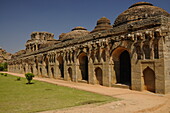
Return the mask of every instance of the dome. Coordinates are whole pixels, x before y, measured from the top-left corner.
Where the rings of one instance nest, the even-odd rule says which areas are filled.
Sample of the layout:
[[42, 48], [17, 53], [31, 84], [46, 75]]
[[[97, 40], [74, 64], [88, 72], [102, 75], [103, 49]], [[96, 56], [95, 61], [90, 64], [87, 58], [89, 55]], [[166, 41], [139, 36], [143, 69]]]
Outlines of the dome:
[[136, 3], [129, 7], [129, 9], [128, 9], [119, 15], [116, 19], [114, 23], [114, 26], [116, 26], [120, 25], [134, 22], [138, 21], [152, 17], [161, 16], [159, 15], [168, 16], [169, 18], [170, 14], [163, 9], [155, 6], [153, 6], [153, 4], [146, 2], [139, 2], [137, 3]]
[[92, 33], [104, 30], [111, 29], [112, 27], [110, 24], [110, 20], [108, 18], [104, 17], [100, 18], [97, 22], [97, 24], [95, 28], [93, 28], [95, 29], [90, 32]]
[[88, 33], [89, 35], [89, 31], [86, 31], [88, 30], [83, 27], [79, 26], [74, 28], [69, 32], [67, 33], [63, 33], [59, 36], [59, 40], [63, 41], [72, 39], [87, 35]]

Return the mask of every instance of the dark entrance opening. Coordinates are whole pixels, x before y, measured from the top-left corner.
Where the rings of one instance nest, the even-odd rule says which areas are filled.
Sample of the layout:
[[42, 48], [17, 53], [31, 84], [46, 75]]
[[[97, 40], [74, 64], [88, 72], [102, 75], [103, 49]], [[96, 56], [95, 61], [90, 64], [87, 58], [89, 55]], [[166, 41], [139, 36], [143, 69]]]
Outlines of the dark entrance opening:
[[72, 81], [73, 81], [72, 74], [72, 68], [68, 68], [69, 79]]
[[37, 73], [38, 71], [38, 60], [37, 59], [35, 61], [36, 67]]
[[45, 66], [47, 74], [48, 77], [49, 75], [49, 63], [47, 58], [46, 57], [45, 62], [46, 66]]
[[102, 69], [98, 67], [98, 68], [95, 69], [96, 81], [97, 84], [103, 85], [102, 70]]
[[52, 77], [55, 78], [54, 75], [54, 68], [51, 68]]
[[120, 77], [119, 81], [120, 79], [119, 83], [127, 85], [129, 85], [130, 87], [131, 83], [131, 64], [129, 52], [125, 50], [125, 51], [122, 52], [120, 56]]
[[61, 78], [64, 78], [64, 61], [62, 56], [60, 56], [58, 57], [59, 65], [59, 69], [61, 76]]
[[33, 73], [33, 69], [31, 65], [31, 73]]
[[88, 56], [87, 58], [86, 54], [82, 53], [82, 55], [81, 55], [79, 60], [80, 64], [80, 69], [82, 77], [82, 80], [84, 80], [88, 81]]
[[26, 68], [24, 66], [24, 73], [26, 73]]
[[40, 68], [40, 74], [42, 77], [42, 68]]

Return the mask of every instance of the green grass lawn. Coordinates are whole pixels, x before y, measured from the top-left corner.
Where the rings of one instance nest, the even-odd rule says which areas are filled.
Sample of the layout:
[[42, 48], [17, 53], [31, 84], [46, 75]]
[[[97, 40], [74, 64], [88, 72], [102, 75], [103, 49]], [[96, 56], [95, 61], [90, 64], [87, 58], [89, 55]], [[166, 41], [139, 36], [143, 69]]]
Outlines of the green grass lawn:
[[89, 92], [79, 90], [71, 88], [59, 86], [34, 80], [32, 82], [35, 84], [27, 84], [26, 85], [27, 81], [25, 78], [21, 78], [21, 80], [17, 82], [17, 77], [10, 75], [6, 76], [0, 75], [0, 113], [29, 113], [49, 110], [58, 109], [75, 106], [93, 103], [101, 103], [110, 102], [118, 99], [116, 99], [108, 96], [105, 96]]

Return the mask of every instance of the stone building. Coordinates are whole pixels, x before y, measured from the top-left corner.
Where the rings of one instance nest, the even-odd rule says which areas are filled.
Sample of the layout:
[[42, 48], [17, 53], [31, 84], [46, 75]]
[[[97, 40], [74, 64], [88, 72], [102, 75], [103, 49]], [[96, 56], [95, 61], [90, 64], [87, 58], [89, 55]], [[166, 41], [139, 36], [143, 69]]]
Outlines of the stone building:
[[31, 72], [40, 77], [47, 77], [57, 79], [62, 79], [75, 82], [82, 82], [90, 84], [98, 84], [110, 87], [126, 87], [135, 90], [141, 91], [146, 90], [157, 93], [165, 94], [170, 92], [170, 14], [161, 8], [154, 6], [150, 3], [146, 2], [139, 2], [131, 6], [117, 17], [113, 25], [110, 24], [110, 20], [105, 17], [103, 17], [97, 21], [96, 27], [90, 32], [82, 27], [77, 27], [67, 33], [63, 33], [59, 36], [59, 40], [53, 40], [53, 34], [45, 32], [35, 32], [31, 34], [31, 40], [28, 40], [26, 44], [26, 51], [17, 56], [13, 56], [11, 60], [8, 61], [9, 65], [8, 67], [10, 72], [23, 73]]
[[12, 54], [7, 52], [5, 51], [7, 50], [5, 50], [0, 47], [0, 63], [4, 63], [7, 62], [8, 59], [11, 59]]

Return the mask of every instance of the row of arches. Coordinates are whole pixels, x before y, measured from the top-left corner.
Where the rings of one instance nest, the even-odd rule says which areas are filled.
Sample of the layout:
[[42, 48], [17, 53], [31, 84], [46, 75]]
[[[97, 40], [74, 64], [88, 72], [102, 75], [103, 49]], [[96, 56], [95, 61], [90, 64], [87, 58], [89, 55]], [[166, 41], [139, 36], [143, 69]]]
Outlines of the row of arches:
[[[43, 75], [45, 72], [47, 75], [51, 74], [50, 76], [54, 78], [59, 75], [60, 75], [61, 78], [65, 78], [65, 76], [69, 76], [69, 80], [74, 81], [75, 79], [79, 81], [87, 81], [87, 83], [89, 83], [89, 79], [92, 79], [89, 77], [93, 77], [89, 73], [93, 72], [94, 83], [97, 84], [103, 85], [105, 77], [106, 76], [104, 72], [104, 68], [101, 65], [103, 64], [90, 64], [89, 60], [89, 56], [85, 52], [81, 52], [77, 58], [78, 62], [76, 65], [68, 64], [64, 61], [64, 57], [62, 56], [61, 55], [56, 58], [57, 64], [55, 61], [55, 65], [50, 63], [50, 62], [46, 56], [44, 56], [43, 61], [39, 62], [38, 63], [38, 60], [33, 61], [35, 62], [34, 65], [30, 66], [29, 69], [33, 74], [37, 69], [38, 75]], [[115, 82], [112, 84], [123, 84], [128, 86], [131, 87], [132, 83], [131, 60], [131, 56], [128, 50], [120, 47], [113, 51], [112, 55], [113, 60], [112, 58], [113, 63], [109, 62], [110, 67], [115, 71]], [[147, 67], [147, 68], [143, 70], [142, 75], [143, 73], [143, 79], [144, 89], [154, 92], [155, 92], [155, 74], [153, 70], [151, 68]], [[24, 71], [25, 73], [28, 72], [26, 68], [28, 67], [24, 67]], [[56, 68], [58, 68], [59, 73], [56, 75]], [[88, 66], [92, 65], [94, 66], [92, 70], [89, 68], [92, 68]], [[112, 76], [113, 73], [110, 73], [112, 74], [108, 76]], [[76, 75], [75, 73], [76, 71]]]

